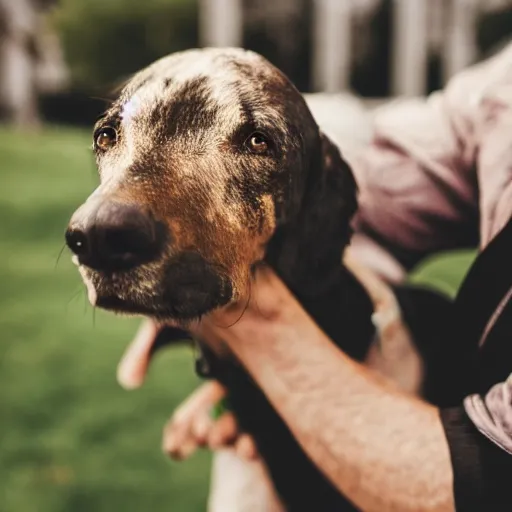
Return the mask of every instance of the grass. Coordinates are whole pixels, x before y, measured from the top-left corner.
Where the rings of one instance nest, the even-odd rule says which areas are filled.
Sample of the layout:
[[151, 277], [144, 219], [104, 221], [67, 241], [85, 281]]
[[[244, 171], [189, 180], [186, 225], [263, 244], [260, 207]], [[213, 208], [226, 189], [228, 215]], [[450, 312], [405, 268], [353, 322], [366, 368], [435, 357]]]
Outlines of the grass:
[[419, 265], [410, 276], [410, 281], [415, 284], [427, 286], [436, 290], [443, 292], [453, 298], [455, 295], [465, 275], [475, 256], [475, 251], [463, 250], [440, 254], [426, 260]]
[[[204, 512], [207, 492], [209, 455], [201, 452], [186, 463], [170, 463], [159, 451], [161, 428], [175, 406], [197, 385], [189, 349], [172, 349], [157, 359], [147, 383], [140, 391], [124, 392], [115, 381], [115, 366], [139, 322], [92, 311], [87, 304], [78, 274], [65, 250], [57, 266], [56, 262], [63, 243], [63, 231], [72, 212], [98, 184], [89, 148], [89, 133], [67, 129], [49, 128], [40, 134], [26, 135], [0, 129], [0, 333], [0, 512], [132, 512], [151, 511]], [[472, 256], [467, 252], [426, 263], [413, 277], [418, 282], [428, 282], [453, 294]]]
[[191, 352], [185, 348], [171, 350], [159, 357], [144, 388], [133, 392], [123, 391], [115, 381], [115, 367], [138, 322], [119, 318], [96, 311], [95, 317], [87, 304], [79, 278], [66, 250], [56, 267], [56, 261], [63, 244], [63, 233], [70, 214], [98, 183], [89, 149], [89, 135], [80, 131], [51, 129], [39, 135], [23, 135], [0, 130], [0, 328], [0, 512], [14, 512], [191, 511], [204, 511], [208, 478], [208, 453], [200, 454], [188, 462], [178, 464], [167, 461], [159, 450], [161, 430], [172, 410], [196, 385]]

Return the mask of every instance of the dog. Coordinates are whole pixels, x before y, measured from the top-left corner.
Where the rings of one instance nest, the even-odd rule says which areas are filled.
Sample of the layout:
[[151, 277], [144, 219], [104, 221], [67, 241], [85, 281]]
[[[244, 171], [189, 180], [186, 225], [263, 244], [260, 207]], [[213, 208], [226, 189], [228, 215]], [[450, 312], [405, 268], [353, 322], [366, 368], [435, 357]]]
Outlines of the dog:
[[[263, 262], [273, 268], [327, 335], [349, 356], [361, 361], [368, 357], [377, 335], [372, 318], [375, 307], [367, 290], [340, 259], [351, 237], [351, 220], [357, 208], [357, 185], [349, 167], [334, 144], [321, 132], [301, 94], [279, 70], [255, 53], [239, 49], [206, 49], [185, 51], [161, 59], [134, 76], [96, 125], [93, 140], [101, 184], [72, 217], [65, 236], [88, 290], [92, 305], [116, 312], [145, 315], [163, 321], [174, 320], [183, 325], [248, 296], [255, 267]], [[286, 511], [356, 510], [311, 463], [286, 426], [244, 369], [233, 361], [216, 357], [203, 347], [209, 373], [228, 387], [230, 404], [243, 430], [252, 434]], [[449, 371], [454, 360], [443, 335], [450, 318], [450, 303], [446, 298], [424, 289], [400, 286], [392, 290], [422, 363], [424, 376], [419, 392], [433, 403], [448, 402], [459, 397], [451, 385]]]

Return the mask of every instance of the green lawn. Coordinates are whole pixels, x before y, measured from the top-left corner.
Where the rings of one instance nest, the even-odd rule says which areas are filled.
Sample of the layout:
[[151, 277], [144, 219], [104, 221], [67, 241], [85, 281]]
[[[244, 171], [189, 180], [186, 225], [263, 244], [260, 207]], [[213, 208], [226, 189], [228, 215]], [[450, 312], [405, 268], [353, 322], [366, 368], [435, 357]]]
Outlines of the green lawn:
[[175, 407], [196, 384], [191, 353], [186, 349], [174, 349], [158, 358], [145, 388], [133, 392], [123, 391], [115, 381], [116, 364], [138, 322], [96, 311], [95, 316], [87, 304], [78, 275], [66, 250], [56, 267], [57, 256], [63, 245], [63, 234], [69, 216], [97, 184], [87, 132], [55, 129], [29, 136], [0, 131], [0, 325], [0, 511], [5, 512], [204, 511], [208, 477], [208, 454], [200, 454], [187, 463], [171, 463], [160, 452], [160, 434], [165, 421]]
[[[145, 388], [132, 392], [123, 391], [114, 380], [116, 365], [138, 322], [119, 318], [97, 311], [95, 315], [87, 304], [78, 274], [65, 250], [57, 266], [56, 261], [63, 244], [63, 233], [69, 216], [98, 183], [89, 149], [90, 135], [81, 131], [49, 129], [38, 135], [22, 135], [0, 129], [0, 328], [0, 512], [138, 512], [147, 511], [204, 512], [208, 478], [208, 453], [197, 454], [190, 462], [177, 464], [167, 461], [159, 449], [161, 429], [168, 415], [196, 384], [190, 350], [174, 349], [157, 359]], [[470, 255], [463, 253], [426, 265], [414, 276], [417, 281], [430, 282], [452, 293], [470, 261]]]

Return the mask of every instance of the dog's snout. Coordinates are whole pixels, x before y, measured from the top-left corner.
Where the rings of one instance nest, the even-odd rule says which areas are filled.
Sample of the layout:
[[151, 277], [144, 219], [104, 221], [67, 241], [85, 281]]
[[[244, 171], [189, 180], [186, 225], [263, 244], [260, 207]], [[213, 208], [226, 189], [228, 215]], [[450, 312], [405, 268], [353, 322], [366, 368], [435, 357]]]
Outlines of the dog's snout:
[[165, 230], [163, 224], [155, 220], [150, 214], [135, 206], [109, 202], [104, 202], [99, 204], [98, 208], [88, 216], [88, 220], [79, 227], [70, 227], [66, 233], [66, 243], [73, 253], [77, 256], [80, 263], [96, 270], [110, 272], [124, 270], [152, 261], [158, 256], [162, 249], [165, 238]]

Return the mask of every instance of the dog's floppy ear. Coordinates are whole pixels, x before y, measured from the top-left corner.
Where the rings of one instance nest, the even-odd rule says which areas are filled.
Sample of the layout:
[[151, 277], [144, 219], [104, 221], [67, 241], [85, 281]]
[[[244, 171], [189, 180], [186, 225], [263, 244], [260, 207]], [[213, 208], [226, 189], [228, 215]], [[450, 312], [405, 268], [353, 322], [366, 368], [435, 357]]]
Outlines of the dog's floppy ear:
[[339, 272], [343, 250], [348, 243], [352, 232], [351, 220], [357, 208], [357, 186], [350, 167], [342, 157], [338, 149], [325, 134], [320, 132], [317, 147], [313, 153], [305, 179], [299, 212], [281, 227], [275, 236], [275, 245], [271, 243], [269, 249], [273, 254], [272, 263], [290, 288], [302, 295], [314, 296], [327, 287], [335, 274]]

